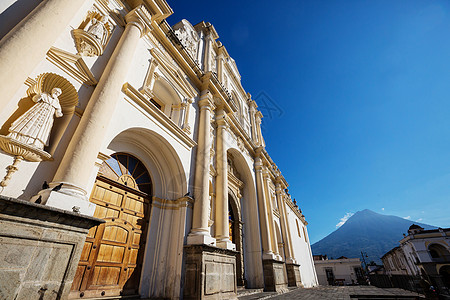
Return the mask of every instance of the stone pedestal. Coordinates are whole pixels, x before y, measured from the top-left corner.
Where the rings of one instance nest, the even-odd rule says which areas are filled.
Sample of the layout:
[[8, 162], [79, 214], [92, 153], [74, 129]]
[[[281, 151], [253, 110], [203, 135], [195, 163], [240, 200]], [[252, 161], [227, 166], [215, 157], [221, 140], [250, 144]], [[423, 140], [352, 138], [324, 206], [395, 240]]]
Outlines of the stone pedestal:
[[46, 206], [12, 198], [0, 196], [0, 299], [25, 299], [29, 300], [48, 299], [67, 299], [88, 231], [91, 227], [101, 224], [102, 220]]
[[300, 265], [296, 264], [286, 264], [286, 268], [288, 279], [288, 286], [291, 287], [303, 287], [301, 280], [300, 269]]
[[185, 299], [237, 299], [236, 272], [236, 251], [229, 250], [205, 245], [187, 245], [185, 248], [185, 275], [183, 293]]
[[286, 277], [285, 279], [284, 263], [276, 260], [272, 260], [263, 260], [264, 286], [265, 284], [264, 290], [269, 291], [283, 293], [288, 291]]

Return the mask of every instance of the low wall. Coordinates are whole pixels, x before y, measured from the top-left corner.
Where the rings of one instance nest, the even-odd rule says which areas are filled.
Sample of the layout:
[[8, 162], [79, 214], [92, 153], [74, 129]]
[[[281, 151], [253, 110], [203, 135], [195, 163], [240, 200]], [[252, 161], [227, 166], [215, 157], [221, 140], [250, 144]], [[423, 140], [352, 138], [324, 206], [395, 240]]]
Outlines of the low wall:
[[66, 299], [72, 283], [87, 233], [90, 228], [104, 222], [99, 219], [17, 199], [0, 196], [0, 299], [6, 300], [21, 299], [33, 300], [48, 299]]

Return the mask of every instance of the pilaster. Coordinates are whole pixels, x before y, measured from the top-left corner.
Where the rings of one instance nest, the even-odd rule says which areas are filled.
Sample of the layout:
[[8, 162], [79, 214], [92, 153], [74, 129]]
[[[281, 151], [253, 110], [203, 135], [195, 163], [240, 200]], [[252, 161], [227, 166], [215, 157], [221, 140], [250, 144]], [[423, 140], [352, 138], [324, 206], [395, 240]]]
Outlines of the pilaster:
[[215, 239], [210, 235], [209, 220], [210, 209], [209, 190], [210, 147], [211, 148], [210, 124], [211, 112], [214, 107], [212, 93], [206, 89], [202, 93], [198, 104], [200, 111], [198, 130], [198, 141], [196, 162], [195, 171], [195, 180], [194, 196], [195, 200], [193, 214], [192, 228], [187, 238], [187, 243], [191, 245], [200, 244], [215, 245], [216, 243]]
[[264, 191], [263, 173], [263, 165], [262, 160], [260, 156], [261, 154], [262, 148], [258, 148], [256, 154], [254, 166], [255, 166], [256, 179], [256, 183], [258, 202], [259, 218], [260, 222], [261, 234], [263, 253], [263, 259], [274, 259], [275, 257], [272, 248], [272, 243], [270, 231], [269, 219], [268, 215], [269, 213], [268, 208], [266, 204], [267, 203]]
[[218, 247], [235, 250], [236, 246], [230, 241], [229, 232], [229, 226], [228, 213], [229, 209], [228, 196], [228, 183], [227, 160], [227, 149], [225, 141], [226, 129], [229, 127], [226, 120], [226, 114], [222, 108], [218, 109], [216, 116], [217, 130], [216, 142], [217, 140], [216, 153], [216, 167], [217, 171], [216, 184], [216, 204], [215, 217], [216, 243]]

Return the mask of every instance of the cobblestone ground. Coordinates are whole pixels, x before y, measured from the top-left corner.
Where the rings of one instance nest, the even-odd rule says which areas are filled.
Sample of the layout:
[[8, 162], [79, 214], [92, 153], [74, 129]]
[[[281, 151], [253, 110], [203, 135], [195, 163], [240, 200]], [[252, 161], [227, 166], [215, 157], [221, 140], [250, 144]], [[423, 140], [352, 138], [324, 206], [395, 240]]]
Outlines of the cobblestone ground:
[[357, 299], [349, 297], [352, 295], [355, 296], [357, 295], [362, 296], [372, 297], [380, 299], [381, 296], [385, 296], [391, 299], [395, 299], [395, 296], [400, 296], [400, 298], [406, 299], [405, 296], [410, 296], [410, 299], [425, 299], [424, 296], [404, 290], [395, 288], [385, 289], [369, 286], [349, 286], [339, 287], [319, 286], [321, 287], [297, 289], [288, 293], [269, 298], [272, 299], [294, 299], [317, 300], [321, 299], [328, 300], [344, 300]]

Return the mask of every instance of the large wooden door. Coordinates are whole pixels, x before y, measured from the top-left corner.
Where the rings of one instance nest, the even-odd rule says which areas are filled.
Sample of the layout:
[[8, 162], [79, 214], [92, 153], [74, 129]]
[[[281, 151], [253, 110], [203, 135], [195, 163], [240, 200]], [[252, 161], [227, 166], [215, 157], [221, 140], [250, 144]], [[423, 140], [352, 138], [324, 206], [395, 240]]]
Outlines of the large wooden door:
[[[90, 200], [97, 205], [94, 216], [103, 219], [105, 223], [91, 229], [87, 237], [71, 290], [70, 298], [84, 298], [134, 295], [138, 295], [139, 282], [148, 223], [150, 198], [148, 194], [140, 191], [136, 178], [149, 175], [133, 174], [133, 170], [129, 171], [129, 168], [137, 166], [129, 164], [129, 156], [123, 165], [118, 158], [113, 156], [116, 162], [110, 162], [101, 168], [102, 175], [97, 178]], [[120, 169], [110, 167], [116, 163], [120, 165]], [[112, 169], [118, 175], [109, 174]]]

